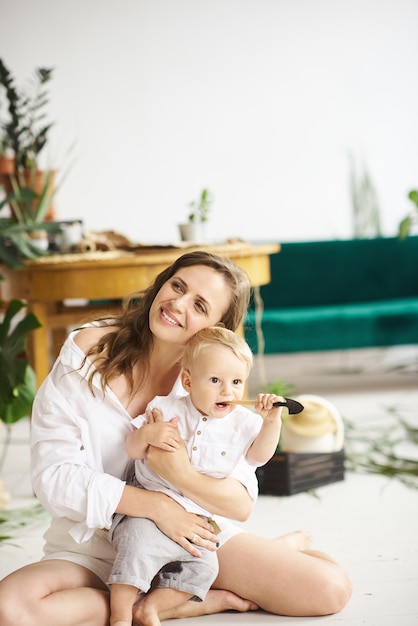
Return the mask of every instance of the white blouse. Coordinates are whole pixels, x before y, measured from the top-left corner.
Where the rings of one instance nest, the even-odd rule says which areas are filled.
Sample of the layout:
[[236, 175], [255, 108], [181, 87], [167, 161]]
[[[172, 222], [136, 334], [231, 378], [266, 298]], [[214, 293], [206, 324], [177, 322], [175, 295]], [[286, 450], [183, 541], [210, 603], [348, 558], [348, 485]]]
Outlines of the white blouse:
[[[96, 530], [110, 527], [114, 513], [123, 494], [126, 470], [130, 460], [125, 449], [126, 437], [133, 427], [131, 418], [110, 388], [103, 394], [98, 375], [93, 378], [94, 396], [89, 390], [86, 378], [89, 364], [79, 369], [85, 355], [75, 342], [74, 337], [77, 331], [73, 331], [64, 344], [51, 372], [39, 389], [33, 405], [31, 429], [31, 477], [34, 490], [41, 503], [54, 518], [66, 518], [74, 522], [70, 534], [79, 544], [91, 538]], [[253, 468], [243, 460], [236, 467], [232, 476], [244, 484], [253, 500], [257, 495], [257, 483]]]

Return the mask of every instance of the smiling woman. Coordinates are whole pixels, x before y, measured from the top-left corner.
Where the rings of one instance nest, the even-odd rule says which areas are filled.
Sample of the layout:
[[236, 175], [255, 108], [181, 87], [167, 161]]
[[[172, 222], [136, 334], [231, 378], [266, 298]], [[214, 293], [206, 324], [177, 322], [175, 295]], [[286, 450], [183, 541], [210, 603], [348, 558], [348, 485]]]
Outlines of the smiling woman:
[[[115, 513], [150, 520], [168, 537], [191, 555], [196, 555], [196, 547], [189, 539], [198, 535], [199, 550], [223, 541], [218, 549], [219, 573], [204, 602], [186, 602], [176, 608], [161, 612], [160, 619], [182, 615], [201, 615], [229, 609], [245, 611], [261, 607], [270, 612], [289, 615], [320, 615], [339, 611], [351, 595], [351, 585], [343, 569], [327, 555], [310, 549], [309, 535], [305, 533], [269, 540], [239, 531], [234, 525], [223, 537], [216, 536], [210, 523], [202, 516], [187, 512], [173, 498], [127, 484], [125, 480], [130, 461], [125, 449], [125, 439], [132, 430], [132, 422], [154, 396], [167, 394], [181, 373], [183, 349], [193, 333], [216, 323], [235, 331], [241, 323], [249, 300], [250, 284], [248, 276], [231, 261], [202, 251], [184, 254], [161, 273], [138, 300], [112, 320], [101, 320], [70, 334], [51, 372], [40, 388], [34, 403], [31, 428], [32, 442], [32, 482], [39, 500], [54, 518], [45, 536], [45, 555], [41, 562], [29, 565], [11, 574], [0, 583], [0, 623], [4, 626], [16, 625], [16, 606], [21, 621], [29, 621], [35, 626], [56, 626], [85, 623], [94, 626], [105, 626], [109, 620], [108, 579], [114, 559], [114, 549], [105, 530], [111, 528]], [[179, 491], [208, 511], [227, 517], [243, 519], [251, 512], [254, 494], [254, 468], [243, 460], [234, 468], [234, 476], [218, 479], [197, 472], [190, 463], [185, 446], [181, 445], [173, 452], [150, 447], [146, 458], [152, 470], [174, 484]], [[182, 289], [173, 288], [173, 277], [181, 278]], [[219, 283], [220, 277], [224, 287], [219, 302]], [[71, 490], [62, 489], [62, 484], [72, 484]], [[22, 587], [25, 591], [25, 601], [21, 602]], [[170, 322], [161, 314], [164, 309]]]

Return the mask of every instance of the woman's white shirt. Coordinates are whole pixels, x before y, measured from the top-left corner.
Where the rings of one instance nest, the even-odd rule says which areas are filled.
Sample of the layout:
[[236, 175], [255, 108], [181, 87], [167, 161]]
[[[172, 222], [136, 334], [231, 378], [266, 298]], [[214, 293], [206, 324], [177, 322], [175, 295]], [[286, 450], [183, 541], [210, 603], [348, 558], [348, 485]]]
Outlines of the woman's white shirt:
[[[34, 491], [45, 509], [55, 518], [65, 518], [74, 521], [69, 534], [79, 543], [89, 540], [97, 529], [110, 528], [113, 515], [123, 494], [127, 469], [131, 461], [125, 450], [125, 439], [133, 427], [131, 418], [109, 387], [103, 393], [98, 375], [93, 378], [94, 396], [87, 385], [87, 374], [90, 366], [88, 362], [80, 369], [85, 355], [73, 340], [77, 331], [73, 331], [66, 340], [52, 370], [39, 389], [33, 405], [31, 429], [31, 475]], [[257, 483], [253, 468], [242, 459], [231, 475], [244, 485], [253, 499], [257, 498]], [[181, 389], [177, 383], [176, 390], [181, 395]]]
[[94, 377], [94, 397], [88, 387], [86, 377], [89, 364], [79, 369], [85, 355], [74, 341], [75, 330], [67, 339], [51, 372], [39, 389], [33, 405], [31, 429], [31, 477], [34, 490], [42, 505], [55, 517], [66, 517], [75, 521], [70, 534], [79, 542], [88, 540], [97, 528], [109, 528], [116, 508], [121, 498], [125, 484], [126, 469], [130, 460], [125, 450], [125, 439], [132, 429], [131, 418], [110, 389], [104, 394], [100, 386], [99, 376]]

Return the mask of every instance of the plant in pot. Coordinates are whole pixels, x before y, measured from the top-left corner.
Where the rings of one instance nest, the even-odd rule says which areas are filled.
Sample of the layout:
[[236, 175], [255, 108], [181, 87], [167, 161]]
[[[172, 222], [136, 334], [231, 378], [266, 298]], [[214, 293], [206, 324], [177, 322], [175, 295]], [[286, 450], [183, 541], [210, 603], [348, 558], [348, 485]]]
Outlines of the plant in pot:
[[[3, 132], [3, 154], [7, 155], [6, 147], [10, 150], [12, 155], [13, 171], [16, 177], [19, 172], [19, 186], [32, 187], [38, 195], [45, 183], [46, 173], [40, 168], [39, 155], [46, 145], [49, 131], [53, 124], [44, 122], [45, 116], [44, 110], [48, 102], [48, 96], [44, 86], [51, 80], [53, 70], [49, 68], [36, 68], [31, 82], [26, 90], [17, 89], [15, 79], [0, 57], [0, 85], [7, 101], [8, 118], [1, 121], [1, 128]], [[10, 157], [6, 157], [3, 161], [6, 171], [0, 172], [2, 182], [8, 194], [12, 189], [10, 166]], [[50, 170], [48, 174], [49, 184], [53, 186], [54, 172]], [[53, 218], [52, 204], [49, 219]]]
[[0, 217], [0, 261], [10, 267], [19, 267], [23, 258], [35, 258], [45, 253], [48, 248], [48, 232], [61, 232], [60, 224], [56, 222], [47, 222], [45, 219], [55, 193], [57, 189], [51, 187], [49, 178], [50, 174], [46, 171], [43, 185], [39, 194], [31, 187], [23, 186], [23, 181], [18, 179], [19, 174], [11, 176], [12, 191], [0, 201], [0, 211], [4, 208], [11, 206], [14, 213], [14, 218], [8, 217]]
[[210, 212], [213, 204], [214, 198], [210, 191], [205, 187], [201, 192], [198, 200], [192, 201], [189, 204], [189, 212], [187, 218], [187, 222], [183, 224], [179, 224], [180, 236], [183, 241], [201, 242], [204, 241], [203, 225], [208, 221]]

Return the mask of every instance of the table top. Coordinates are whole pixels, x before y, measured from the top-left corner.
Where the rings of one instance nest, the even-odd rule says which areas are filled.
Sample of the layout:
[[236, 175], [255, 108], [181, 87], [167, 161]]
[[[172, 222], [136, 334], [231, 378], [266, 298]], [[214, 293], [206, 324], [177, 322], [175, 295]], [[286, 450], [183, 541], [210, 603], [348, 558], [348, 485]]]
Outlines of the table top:
[[30, 269], [34, 271], [56, 270], [58, 265], [61, 271], [68, 265], [68, 269], [81, 268], [104, 265], [110, 265], [115, 266], [170, 263], [176, 258], [187, 252], [202, 250], [230, 258], [238, 258], [242, 256], [263, 255], [277, 253], [280, 248], [279, 243], [254, 243], [242, 241], [212, 243], [199, 245], [191, 243], [167, 245], [142, 245], [132, 246], [132, 249], [122, 249], [62, 254], [50, 254], [33, 259], [24, 259], [22, 268], [17, 268], [17, 271]]
[[25, 260], [22, 267], [14, 269], [5, 268], [1, 270], [5, 277], [4, 290], [6, 299], [17, 298], [26, 299], [31, 302], [53, 302], [76, 298], [103, 299], [120, 298], [129, 293], [144, 289], [153, 281], [157, 274], [186, 252], [205, 250], [231, 259], [248, 273], [254, 286], [265, 284], [270, 278], [269, 255], [279, 252], [280, 247], [278, 243], [255, 244], [244, 242], [227, 242], [218, 244], [179, 246], [142, 246], [132, 250], [123, 250], [99, 251], [69, 254], [46, 255], [35, 259]]

